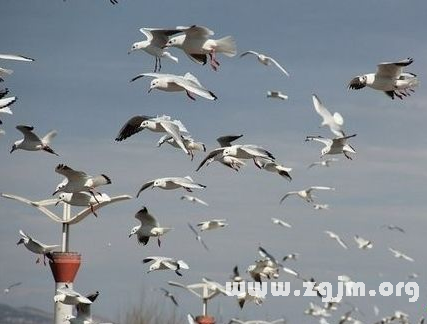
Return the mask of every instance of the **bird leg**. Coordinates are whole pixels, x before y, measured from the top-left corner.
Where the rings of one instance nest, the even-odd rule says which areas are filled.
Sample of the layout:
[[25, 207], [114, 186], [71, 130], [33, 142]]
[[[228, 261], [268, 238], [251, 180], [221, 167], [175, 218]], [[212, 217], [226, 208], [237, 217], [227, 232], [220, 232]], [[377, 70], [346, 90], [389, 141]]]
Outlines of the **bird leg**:
[[97, 199], [95, 194], [92, 189], [89, 189], [89, 191], [97, 203], [100, 203], [98, 199]]
[[189, 192], [193, 192], [192, 191], [190, 188], [184, 187], [185, 190]]
[[99, 217], [98, 216], [96, 213], [92, 204], [90, 204], [91, 211], [95, 217]]
[[256, 162], [255, 158], [252, 159], [254, 163], [257, 168], [262, 169]]
[[36, 260], [36, 264], [40, 263], [40, 258], [39, 256]]
[[43, 263], [45, 267], [46, 265], [46, 256], [47, 255], [43, 254]]
[[189, 153], [191, 157], [191, 161], [193, 161], [194, 157], [193, 151], [189, 150]]
[[155, 60], [155, 64], [154, 71], [152, 72], [156, 73], [157, 71], [157, 64], [158, 66], [157, 61], [158, 59], [156, 55]]
[[343, 153], [347, 159], [353, 160], [352, 159], [348, 154], [347, 156], [346, 152], [343, 152]]
[[195, 101], [196, 99], [195, 100], [194, 96], [192, 96], [190, 92], [186, 90], [186, 93], [189, 98]]
[[162, 58], [158, 57], [158, 66], [159, 64], [158, 68], [158, 72], [160, 72], [161, 68], [161, 59]]
[[158, 243], [158, 246], [161, 247], [161, 243], [159, 235], [157, 239]]

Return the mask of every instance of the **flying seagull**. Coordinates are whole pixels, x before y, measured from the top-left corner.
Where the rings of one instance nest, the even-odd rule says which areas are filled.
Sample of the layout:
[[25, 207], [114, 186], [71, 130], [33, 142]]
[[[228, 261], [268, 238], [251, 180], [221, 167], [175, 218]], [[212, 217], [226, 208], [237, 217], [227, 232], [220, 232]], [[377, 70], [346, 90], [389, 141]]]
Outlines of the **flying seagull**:
[[362, 250], [370, 249], [374, 246], [373, 245], [372, 241], [368, 240], [365, 239], [357, 235], [355, 235], [354, 238], [357, 244], [359, 249], [364, 249]]
[[168, 298], [172, 301], [174, 305], [178, 307], [179, 306], [175, 297], [171, 292], [166, 289], [161, 287], [160, 289], [164, 294], [164, 296]]
[[184, 51], [190, 59], [199, 64], [205, 65], [207, 62], [207, 56], [209, 56], [212, 69], [216, 71], [219, 67], [220, 63], [216, 60], [216, 54], [221, 53], [229, 57], [232, 57], [236, 55], [236, 45], [233, 37], [227, 36], [217, 40], [208, 38], [214, 35], [214, 32], [203, 26], [193, 25], [189, 27], [180, 26], [176, 28], [181, 30], [184, 34], [175, 36], [169, 39], [165, 46], [168, 47], [177, 47]]
[[200, 222], [196, 225], [200, 228], [200, 231], [211, 230], [215, 229], [222, 228], [228, 225], [226, 222], [226, 219], [213, 219], [206, 221]]
[[214, 161], [217, 161], [226, 166], [236, 171], [240, 170], [240, 167], [246, 164], [240, 159], [230, 156], [224, 156], [223, 153], [225, 149], [231, 146], [234, 141], [242, 137], [244, 135], [227, 135], [217, 138], [217, 141], [220, 145], [220, 147], [209, 152], [207, 156], [202, 161], [199, 165], [196, 171], [199, 171], [202, 166], [206, 164], [207, 165]]
[[288, 96], [279, 91], [268, 91], [267, 93], [267, 97], [270, 98], [274, 98], [283, 100], [287, 100], [288, 98]]
[[172, 258], [159, 256], [150, 256], [145, 258], [141, 261], [144, 263], [153, 262], [150, 266], [148, 271], [146, 272], [149, 273], [158, 270], [173, 270], [177, 275], [182, 276], [182, 275], [179, 270], [184, 269], [189, 269], [189, 266], [182, 260], [176, 260]]
[[384, 227], [392, 231], [398, 231], [402, 233], [405, 233], [405, 231], [402, 227], [391, 224], [387, 225], [384, 225], [380, 227], [384, 228]]
[[397, 250], [392, 248], [389, 248], [389, 252], [390, 251], [393, 253], [394, 257], [399, 258], [412, 262], [414, 262], [414, 259], [408, 256], [400, 251]]
[[344, 249], [348, 249], [348, 247], [340, 237], [340, 236], [333, 232], [328, 230], [323, 232], [326, 234], [332, 239], [336, 240], [340, 246], [341, 245]]
[[170, 74], [154, 73], [143, 73], [138, 75], [134, 77], [131, 81], [132, 82], [136, 80], [145, 76], [155, 78], [151, 81], [149, 91], [150, 93], [153, 89], [157, 89], [168, 92], [176, 92], [185, 91], [188, 97], [192, 100], [196, 100], [194, 95], [197, 95], [209, 100], [216, 100], [217, 96], [211, 91], [202, 86], [198, 79], [189, 72], [183, 76]]
[[312, 97], [315, 110], [319, 115], [322, 119], [321, 127], [328, 126], [333, 134], [339, 137], [343, 137], [345, 136], [344, 132], [342, 128], [344, 121], [343, 117], [337, 111], [332, 115], [322, 103], [318, 97], [313, 93]]
[[209, 249], [203, 240], [200, 235], [194, 227], [189, 223], [187, 223], [192, 232], [196, 235], [196, 240], [202, 244], [202, 245], [205, 249], [205, 250], [209, 251]]
[[396, 97], [402, 99], [405, 97], [410, 95], [410, 92], [414, 92], [414, 87], [418, 85], [418, 80], [416, 75], [412, 73], [403, 72], [403, 68], [413, 63], [413, 58], [408, 58], [397, 62], [386, 62], [378, 64], [376, 73], [370, 73], [358, 76], [357, 76], [351, 80], [348, 86], [349, 89], [361, 89], [367, 86], [376, 90], [382, 91], [392, 99]]
[[192, 192], [192, 189], [202, 189], [207, 187], [202, 184], [197, 183], [189, 176], [184, 177], [168, 177], [155, 179], [147, 182], [141, 187], [136, 196], [139, 197], [140, 193], [148, 188], [160, 188], [166, 190], [171, 190], [175, 189], [182, 188], [188, 191], [188, 192]]
[[[201, 151], [206, 152], [206, 147], [204, 143], [200, 142], [196, 142], [191, 136], [187, 135], [182, 135], [181, 137], [182, 143], [188, 151], [192, 161], [194, 158], [194, 151]], [[167, 134], [160, 138], [157, 144], [158, 148], [159, 147], [165, 143], [167, 143], [172, 146], [178, 148], [180, 148], [180, 143], [177, 143], [177, 142], [171, 135]]]
[[[33, 238], [21, 230], [19, 232], [22, 238], [17, 242], [17, 245], [24, 244], [25, 247], [30, 251], [34, 253], [39, 255], [43, 255], [44, 260], [44, 264], [46, 265], [46, 261], [45, 259], [47, 254], [52, 252], [57, 249], [60, 245], [47, 245]], [[37, 258], [36, 263], [40, 263], [40, 258]]]
[[135, 218], [139, 220], [141, 223], [140, 225], [133, 227], [129, 235], [129, 238], [134, 235], [138, 236], [137, 237], [138, 243], [145, 245], [149, 242], [150, 237], [157, 237], [158, 244], [159, 248], [161, 244], [160, 237], [173, 229], [171, 228], [160, 227], [159, 223], [155, 217], [150, 214], [145, 206], [144, 206], [135, 214]]
[[264, 65], [268, 66], [273, 64], [274, 65], [278, 68], [286, 75], [289, 77], [289, 73], [274, 59], [273, 58], [257, 52], [250, 50], [251, 51], [247, 51], [241, 54], [240, 57], [243, 57], [249, 54], [255, 55], [260, 63], [264, 64]]
[[328, 187], [322, 186], [314, 186], [298, 191], [291, 191], [287, 193], [281, 198], [280, 203], [281, 203], [288, 197], [292, 195], [295, 195], [299, 197], [309, 203], [313, 202], [313, 198], [312, 193], [313, 190], [335, 190], [335, 188]]
[[6, 294], [10, 293], [12, 289], [16, 287], [21, 285], [23, 283], [21, 282], [18, 282], [14, 283], [10, 285], [3, 290], [3, 293]]
[[328, 159], [321, 161], [317, 161], [312, 163], [308, 166], [308, 170], [309, 169], [315, 166], [330, 167], [330, 166], [332, 162], [336, 162], [339, 160], [335, 158], [330, 158], [332, 159]]
[[292, 169], [280, 164], [275, 161], [272, 161], [269, 157], [268, 159], [263, 157], [255, 157], [254, 160], [255, 165], [260, 169], [279, 174], [281, 176], [291, 182], [292, 178], [289, 173], [293, 170]]
[[180, 199], [182, 200], [186, 200], [191, 202], [194, 203], [198, 203], [203, 205], [208, 206], [208, 205], [209, 204], [204, 201], [194, 196], [186, 195], [182, 195]]
[[321, 136], [307, 136], [305, 141], [315, 141], [325, 144], [321, 151], [321, 155], [322, 157], [327, 154], [343, 154], [348, 159], [353, 159], [347, 153], [356, 153], [353, 147], [349, 144], [347, 142], [348, 139], [356, 136], [356, 134], [351, 135], [343, 137], [338, 137], [333, 139], [325, 138]]
[[49, 146], [52, 139], [56, 136], [57, 133], [54, 129], [41, 138], [33, 132], [34, 127], [25, 125], [19, 125], [15, 127], [24, 135], [23, 139], [19, 140], [14, 143], [10, 152], [11, 153], [19, 149], [30, 151], [44, 151], [58, 156], [58, 154]]
[[138, 115], [140, 116], [135, 116], [130, 119], [123, 125], [118, 134], [115, 140], [117, 141], [121, 141], [145, 129], [155, 132], [166, 133], [173, 138], [175, 142], [186, 154], [190, 154], [184, 142], [183, 135], [189, 134], [186, 128], [181, 121], [173, 119], [169, 116], [164, 115], [159, 117], [153, 117], [142, 115]]
[[161, 58], [166, 57], [178, 63], [178, 59], [170, 54], [170, 53], [164, 50], [164, 46], [169, 41], [169, 37], [181, 32], [180, 30], [174, 29], [148, 28], [141, 28], [140, 31], [142, 33], [146, 36], [146, 40], [134, 43], [131, 48], [128, 54], [136, 50], [142, 50], [151, 55], [155, 57], [155, 63], [154, 72], [159, 72], [161, 69]]
[[280, 219], [276, 218], [271, 218], [271, 222], [272, 220], [273, 224], [278, 225], [284, 227], [291, 228], [292, 226], [288, 223]]

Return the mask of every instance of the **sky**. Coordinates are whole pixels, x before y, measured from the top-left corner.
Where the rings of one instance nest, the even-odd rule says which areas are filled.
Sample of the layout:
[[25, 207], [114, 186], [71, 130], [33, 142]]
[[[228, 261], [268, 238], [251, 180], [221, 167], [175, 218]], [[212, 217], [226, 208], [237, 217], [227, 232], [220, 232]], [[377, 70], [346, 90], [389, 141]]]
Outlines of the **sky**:
[[[158, 177], [190, 175], [208, 188], [193, 194], [209, 202], [209, 208], [179, 200], [184, 191], [149, 190], [136, 199], [109, 206], [71, 228], [71, 250], [81, 252], [83, 261], [74, 288], [83, 293], [98, 290], [102, 293], [93, 308], [94, 313], [114, 320], [141, 301], [141, 293], [162, 304], [162, 295], [151, 290], [173, 280], [188, 284], [198, 282], [205, 276], [224, 283], [237, 263], [242, 272], [259, 257], [257, 250], [259, 244], [279, 258], [291, 252], [300, 252], [300, 260], [286, 262], [288, 266], [320, 281], [336, 282], [338, 275], [346, 274], [374, 289], [383, 281], [403, 282], [411, 272], [419, 273], [420, 299], [410, 304], [407, 297], [349, 297], [345, 299], [363, 310], [360, 321], [375, 322], [372, 305], [378, 305], [381, 317], [399, 309], [409, 314], [414, 321], [425, 314], [426, 296], [424, 246], [427, 139], [422, 133], [427, 117], [424, 82], [427, 63], [426, 23], [427, 3], [416, 0], [411, 3], [391, 0], [365, 1], [189, 1], [141, 1], [121, 0], [114, 6], [107, 0], [28, 1], [2, 0], [0, 27], [2, 34], [0, 52], [26, 55], [36, 59], [33, 63], [1, 61], [0, 66], [15, 71], [0, 87], [7, 87], [18, 100], [12, 107], [14, 114], [1, 116], [6, 134], [0, 138], [0, 192], [20, 195], [35, 200], [49, 198], [62, 177], [53, 171], [59, 162], [91, 174], [106, 173], [113, 183], [102, 189], [111, 196], [126, 194], [134, 196], [142, 184]], [[179, 64], [163, 59], [161, 72], [179, 74], [192, 73], [219, 98], [214, 102], [198, 98], [193, 102], [183, 93], [148, 92], [149, 78], [129, 83], [136, 74], [153, 71], [154, 58], [143, 52], [127, 53], [133, 42], [142, 40], [141, 27], [170, 27], [194, 24], [206, 26], [213, 30], [217, 39], [230, 34], [235, 38], [238, 51], [255, 50], [274, 57], [290, 72], [289, 79], [277, 69], [259, 64], [254, 57], [230, 58], [219, 55], [220, 68], [218, 72], [191, 62], [179, 48], [169, 51], [179, 58]], [[61, 228], [37, 211], [13, 201], [2, 199], [0, 203], [0, 287], [20, 280], [24, 284], [9, 295], [0, 295], [0, 302], [16, 306], [32, 306], [53, 312], [54, 285], [49, 268], [35, 264], [36, 257], [17, 243], [20, 229], [48, 244], [60, 243]], [[251, 161], [238, 173], [214, 163], [195, 172], [205, 153], [197, 152], [194, 162], [174, 147], [156, 147], [158, 135], [146, 130], [120, 143], [113, 142], [118, 131], [128, 118], [138, 114], [151, 115], [166, 114], [182, 121], [195, 139], [204, 142], [209, 150], [217, 146], [216, 137], [229, 134], [244, 134], [240, 143], [261, 145], [271, 151], [281, 163], [293, 168], [291, 183], [273, 173], [257, 170]], [[320, 117], [314, 112], [311, 96], [315, 92], [327, 107], [344, 115], [346, 132], [357, 135], [351, 142], [357, 152], [351, 162], [343, 157], [330, 168], [306, 169], [311, 162], [319, 160], [321, 144], [303, 141], [307, 135], [332, 136], [327, 128], [319, 129]], [[269, 297], [261, 307], [248, 303], [241, 312], [233, 298], [217, 297], [208, 308], [225, 322], [232, 317], [244, 319], [274, 319], [284, 316], [292, 323], [317, 323], [315, 319], [302, 314], [310, 301], [320, 303], [317, 297]], [[377, 63], [398, 60], [413, 56], [415, 62], [406, 69], [417, 74], [421, 83], [412, 97], [393, 101], [382, 93], [369, 89], [350, 91], [345, 87], [354, 76], [375, 71]], [[133, 215], [144, 205], [163, 225], [173, 227], [159, 248], [154, 240], [144, 247], [127, 237], [132, 227], [139, 224]], [[14, 127], [20, 124], [34, 125], [37, 135], [55, 129], [59, 132], [51, 145], [60, 157], [45, 153], [19, 151], [9, 154], [11, 145], [22, 136]], [[172, 272], [146, 273], [148, 267], [140, 261], [151, 254], [183, 258], [191, 266], [180, 279]], [[288, 191], [301, 189], [313, 185], [336, 187], [336, 192], [318, 192], [318, 202], [330, 204], [330, 210], [318, 211], [294, 196], [280, 206], [279, 199]], [[212, 218], [226, 218], [229, 226], [203, 235], [212, 251], [206, 253], [186, 226]], [[182, 305], [177, 312], [199, 314], [202, 306], [195, 296], [171, 287]], [[356, 234], [372, 240], [375, 246], [369, 251], [358, 250], [352, 237]], [[351, 247], [345, 251], [324, 234], [323, 230], [336, 231]], [[414, 264], [393, 258], [389, 246], [401, 250], [417, 260]], [[289, 96], [287, 102], [265, 98], [267, 90], [281, 90]], [[282, 218], [293, 225], [292, 229], [278, 228], [269, 221], [271, 217]], [[384, 229], [383, 224], [396, 224], [406, 229], [405, 234]], [[295, 288], [302, 288], [300, 282], [282, 274], [280, 280], [289, 280]], [[338, 318], [349, 306], [343, 306], [332, 318]]]

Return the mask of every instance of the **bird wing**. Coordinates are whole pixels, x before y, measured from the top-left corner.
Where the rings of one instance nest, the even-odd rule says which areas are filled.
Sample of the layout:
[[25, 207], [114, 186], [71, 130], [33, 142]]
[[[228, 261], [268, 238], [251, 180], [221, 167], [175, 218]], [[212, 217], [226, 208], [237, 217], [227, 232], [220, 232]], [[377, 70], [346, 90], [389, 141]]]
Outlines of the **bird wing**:
[[84, 179], [88, 177], [86, 173], [82, 171], [77, 171], [63, 164], [59, 164], [55, 169], [55, 173], [56, 172], [64, 176], [70, 181], [79, 181]]
[[278, 67], [281, 71], [289, 77], [290, 76], [288, 72], [273, 58], [269, 57], [270, 61]]
[[243, 57], [249, 54], [253, 54], [254, 55], [259, 56], [259, 53], [255, 51], [250, 50], [245, 52], [241, 54], [240, 53], [240, 57]]
[[18, 286], [22, 284], [22, 282], [18, 282], [13, 284], [12, 284], [8, 287], [7, 288], [7, 289], [11, 289]]
[[169, 78], [180, 77], [172, 74], [154, 73], [141, 73], [131, 79], [130, 82], [132, 82], [145, 76], [156, 78]]
[[203, 87], [200, 83], [196, 82], [190, 78], [183, 76], [185, 77], [174, 78], [173, 81], [175, 84], [183, 88], [187, 91], [191, 93], [193, 93], [209, 100], [214, 100], [217, 98], [214, 94], [214, 93], [210, 91]]
[[340, 245], [345, 249], [348, 249], [348, 247], [341, 238], [337, 235], [336, 234], [335, 238]]
[[146, 226], [159, 227], [159, 224], [155, 217], [151, 215], [148, 211], [146, 207], [144, 207], [138, 211], [135, 215], [135, 218], [139, 220], [140, 221], [142, 226]]
[[34, 59], [24, 56], [20, 55], [10, 54], [0, 54], [0, 59], [10, 60], [25, 61], [34, 61]]
[[203, 205], [208, 206], [208, 203], [207, 203], [201, 199], [200, 199], [196, 197], [194, 197], [195, 201]]
[[187, 154], [189, 153], [183, 141], [182, 136], [179, 129], [179, 126], [173, 122], [164, 120], [166, 121], [160, 121], [160, 124], [168, 134], [170, 134], [175, 141], [183, 151]]
[[9, 89], [7, 88], [3, 88], [5, 89], [1, 89], [0, 92], [0, 99], [4, 97], [9, 93]]
[[99, 187], [99, 186], [111, 184], [111, 179], [107, 176], [105, 174], [101, 174], [101, 175], [91, 177], [91, 187]]
[[41, 140], [44, 145], [49, 145], [52, 139], [57, 135], [57, 131], [55, 130], [53, 130], [49, 132], [41, 139], [43, 140]]
[[195, 235], [199, 236], [199, 234], [195, 228], [189, 223], [187, 223], [189, 227]]
[[323, 119], [324, 121], [328, 119], [332, 118], [332, 115], [322, 103], [318, 97], [314, 94], [313, 93], [312, 97], [315, 110]]
[[314, 190], [335, 190], [335, 188], [322, 186], [314, 186], [310, 187], [308, 190], [307, 188], [307, 192], [310, 192]]
[[182, 31], [175, 29], [148, 28], [141, 28], [140, 31], [142, 33], [147, 37], [147, 41], [151, 41], [151, 44], [156, 45], [156, 46], [161, 48], [162, 47], [166, 44], [169, 39], [169, 37]]
[[15, 97], [11, 97], [0, 99], [0, 109], [4, 108], [2, 112], [5, 113], [12, 114], [11, 110], [9, 110], [5, 108], [11, 105], [16, 102], [17, 98], [17, 97], [13, 96]]
[[255, 156], [259, 156], [265, 158], [269, 160], [275, 160], [275, 158], [273, 155], [273, 154], [261, 147], [256, 145], [240, 145], [239, 149], [240, 149], [251, 155]]
[[317, 141], [322, 143], [326, 145], [332, 145], [333, 141], [332, 139], [325, 138], [321, 136], [307, 136], [305, 141]]
[[41, 142], [40, 138], [36, 135], [33, 133], [34, 127], [25, 125], [19, 125], [15, 127], [24, 135], [24, 141], [37, 142]]
[[221, 147], [228, 147], [232, 145], [231, 143], [240, 138], [244, 135], [242, 134], [240, 135], [228, 135], [219, 137], [216, 139], [218, 143], [219, 143]]
[[206, 38], [210, 36], [214, 35], [214, 32], [206, 27], [202, 26], [193, 25], [189, 27], [181, 26], [177, 26], [176, 29], [183, 32], [188, 36], [192, 38]]
[[138, 198], [141, 192], [150, 187], [154, 184], [154, 180], [151, 181], [147, 182], [139, 189], [139, 190], [136, 197]]
[[281, 198], [280, 203], [281, 203], [288, 197], [291, 195], [297, 194], [299, 192], [295, 191], [292, 191], [287, 193]]
[[200, 185], [187, 178], [173, 177], [175, 178], [171, 178], [170, 181], [180, 186], [188, 188], [200, 188]]
[[378, 64], [377, 68], [376, 76], [380, 77], [385, 78], [397, 79], [402, 72], [404, 67], [409, 65], [413, 62], [413, 58], [409, 58], [396, 62], [385, 62]]
[[154, 118], [150, 116], [141, 115], [139, 116], [135, 116], [130, 119], [123, 125], [118, 134], [115, 140], [117, 141], [121, 141], [143, 130], [144, 129], [140, 127], [143, 121]]
[[276, 258], [275, 260], [274, 256], [269, 253], [263, 248], [260, 246], [258, 249], [258, 251], [261, 256], [261, 257], [270, 259], [272, 261], [275, 263], [277, 263]]
[[208, 154], [201, 162], [196, 170], [197, 171], [199, 171], [202, 166], [210, 159], [211, 159], [218, 155], [222, 155], [224, 149], [222, 148], [218, 148], [214, 150], [208, 153]]

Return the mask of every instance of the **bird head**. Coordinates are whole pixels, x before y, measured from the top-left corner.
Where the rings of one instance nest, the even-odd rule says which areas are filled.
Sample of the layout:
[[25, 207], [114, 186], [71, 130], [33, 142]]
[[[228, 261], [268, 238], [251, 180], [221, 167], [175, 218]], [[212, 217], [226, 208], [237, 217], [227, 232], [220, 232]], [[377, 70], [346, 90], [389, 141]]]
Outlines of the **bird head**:
[[24, 244], [25, 242], [25, 240], [26, 239], [22, 238], [17, 242], [17, 245]]
[[144, 48], [144, 42], [134, 42], [136, 43], [132, 44], [131, 48], [128, 53], [129, 54], [134, 51], [140, 49]]
[[328, 153], [330, 149], [331, 148], [325, 147], [323, 149], [322, 147], [321, 153], [321, 157], [322, 157]]
[[171, 47], [181, 47], [185, 38], [185, 35], [181, 35], [177, 36], [170, 38], [168, 42], [164, 45], [164, 48]]
[[151, 81], [149, 90], [148, 91], [149, 94], [153, 89], [160, 87], [161, 83], [160, 85], [160, 81], [159, 79], [155, 79]]
[[10, 153], [15, 152], [13, 151], [17, 150], [17, 145], [18, 144], [14, 143], [11, 149]]
[[140, 226], [136, 226], [132, 228], [129, 234], [129, 238], [131, 237], [139, 230]]

